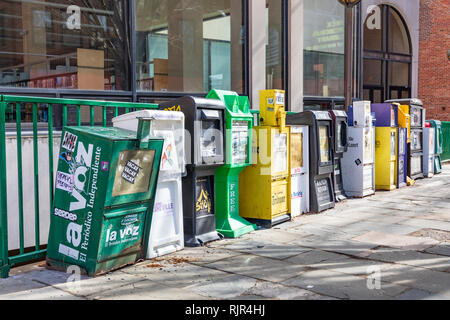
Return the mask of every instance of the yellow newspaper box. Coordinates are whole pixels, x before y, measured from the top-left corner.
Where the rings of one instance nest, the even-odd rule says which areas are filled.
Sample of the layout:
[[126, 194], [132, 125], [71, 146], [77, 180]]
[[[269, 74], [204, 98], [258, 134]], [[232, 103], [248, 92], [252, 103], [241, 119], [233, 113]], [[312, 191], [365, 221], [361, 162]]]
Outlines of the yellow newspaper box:
[[376, 114], [376, 133], [375, 156], [375, 186], [377, 190], [385, 190], [390, 191], [397, 188], [395, 175], [396, 176], [397, 171], [398, 133], [398, 119], [395, 107], [395, 105], [388, 103], [383, 104], [372, 104], [371, 108], [372, 112]]
[[290, 130], [285, 125], [286, 114], [284, 104], [284, 92], [277, 90], [261, 91], [260, 98], [260, 126], [254, 127], [253, 142], [253, 164], [242, 172], [240, 179], [240, 216], [262, 227], [270, 228], [273, 226], [290, 220], [290, 206], [291, 198], [289, 188], [290, 173], [289, 169], [290, 149]]

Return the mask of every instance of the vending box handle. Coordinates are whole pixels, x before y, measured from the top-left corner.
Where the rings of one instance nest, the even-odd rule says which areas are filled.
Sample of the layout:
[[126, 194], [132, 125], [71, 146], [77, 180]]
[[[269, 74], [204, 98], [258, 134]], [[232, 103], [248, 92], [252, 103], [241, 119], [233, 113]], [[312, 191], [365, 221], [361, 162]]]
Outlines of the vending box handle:
[[139, 149], [147, 149], [149, 143], [151, 139], [151, 124], [152, 118], [144, 117], [140, 117], [142, 118], [138, 118], [138, 122], [137, 139], [136, 147]]
[[201, 110], [201, 114], [202, 120], [220, 120], [220, 111], [218, 110]]

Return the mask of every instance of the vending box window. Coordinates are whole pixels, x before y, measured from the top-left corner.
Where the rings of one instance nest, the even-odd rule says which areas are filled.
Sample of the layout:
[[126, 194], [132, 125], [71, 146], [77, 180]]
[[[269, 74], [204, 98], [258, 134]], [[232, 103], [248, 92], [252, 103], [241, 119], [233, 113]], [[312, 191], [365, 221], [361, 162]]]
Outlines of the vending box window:
[[426, 122], [429, 122], [432, 128], [434, 128], [435, 138], [434, 162], [434, 174], [438, 174], [442, 173], [442, 164], [441, 155], [443, 151], [443, 136], [442, 125], [441, 121], [435, 120], [430, 120]]
[[252, 164], [243, 171], [240, 177], [240, 216], [264, 228], [270, 228], [291, 219], [290, 208], [291, 199], [289, 189], [290, 131], [285, 125], [286, 115], [284, 101], [284, 91], [276, 90], [266, 90], [260, 92], [260, 125], [254, 128]]
[[294, 114], [289, 114], [286, 120], [287, 126], [301, 125], [309, 127], [309, 162], [310, 174], [309, 178], [310, 182], [310, 211], [315, 212], [320, 212], [335, 207], [334, 187], [332, 180], [332, 175], [334, 171], [332, 141], [332, 119], [329, 113], [324, 111], [305, 111], [305, 112]]
[[343, 184], [342, 171], [342, 164], [341, 164], [344, 153], [348, 151], [348, 116], [345, 111], [335, 110], [331, 110], [330, 114], [333, 120], [333, 143], [334, 165], [333, 182], [335, 194], [335, 199], [337, 202], [347, 199], [345, 192]]
[[216, 230], [228, 238], [236, 238], [253, 231], [257, 229], [256, 225], [249, 222], [240, 216], [239, 189], [239, 176], [244, 169], [252, 164], [253, 121], [253, 116], [250, 112], [250, 103], [248, 97], [240, 97], [236, 92], [213, 90], [207, 96], [208, 99], [216, 99], [222, 101], [226, 106], [226, 164], [216, 170], [215, 177], [215, 192], [216, 204], [215, 208], [216, 220]]
[[406, 107], [407, 112], [410, 116], [410, 141], [408, 151], [408, 176], [413, 180], [424, 178], [423, 167], [423, 146], [424, 142], [423, 132], [425, 127], [426, 111], [421, 100], [417, 99], [402, 99], [398, 100], [390, 100], [385, 103], [399, 103], [403, 111]]
[[149, 259], [158, 257], [184, 249], [183, 214], [182, 175], [186, 173], [185, 156], [185, 115], [181, 112], [172, 112], [156, 110], [144, 110], [130, 113], [117, 117], [112, 120], [114, 127], [135, 131], [138, 129], [138, 118], [147, 118], [151, 123], [150, 128], [150, 132], [152, 136], [164, 139], [164, 144], [152, 220], [148, 244], [147, 257]]
[[197, 247], [213, 241], [223, 239], [223, 235], [216, 230], [215, 208], [217, 204], [215, 197], [215, 173], [217, 169], [225, 165], [225, 135], [225, 104], [219, 100], [187, 96], [173, 101], [160, 104], [158, 109], [168, 111], [178, 111], [184, 113], [185, 117], [186, 140], [185, 144], [186, 160], [186, 174], [183, 178], [182, 184], [185, 246], [190, 247]]
[[64, 127], [60, 153], [70, 154], [70, 157], [60, 157], [55, 187], [55, 199], [52, 213], [47, 254], [47, 268], [65, 271], [71, 266], [78, 266], [84, 275], [97, 276], [145, 258], [148, 242], [149, 227], [151, 223], [160, 163], [164, 140], [151, 137], [148, 120], [140, 119], [137, 132], [114, 128], [84, 127]]

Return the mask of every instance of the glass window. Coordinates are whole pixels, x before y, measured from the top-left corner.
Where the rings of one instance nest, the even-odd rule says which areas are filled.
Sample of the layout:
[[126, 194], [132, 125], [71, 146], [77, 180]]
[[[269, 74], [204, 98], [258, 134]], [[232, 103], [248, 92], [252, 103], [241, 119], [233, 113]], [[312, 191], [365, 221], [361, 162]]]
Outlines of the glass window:
[[329, 134], [329, 127], [327, 126], [320, 126], [319, 129], [320, 149], [320, 160], [321, 164], [325, 164], [331, 161], [330, 153]]
[[284, 11], [283, 4], [284, 0], [266, 0], [266, 17], [267, 15], [266, 24], [266, 68], [267, 82], [266, 80], [267, 89], [276, 89], [283, 90], [285, 89], [284, 76], [284, 61], [283, 57], [284, 51], [283, 34], [284, 22]]
[[244, 83], [244, 61], [245, 31], [243, 21], [243, 1], [232, 0], [189, 0], [171, 1], [149, 0], [136, 0], [137, 72], [137, 89], [143, 91], [196, 92], [194, 93], [207, 92], [212, 89], [231, 90], [241, 93], [245, 92]]
[[84, 1], [80, 0], [32, 1], [2, 0], [0, 4], [0, 86], [38, 88], [55, 88], [97, 90], [129, 90], [129, 40], [127, 36], [128, 24], [126, 10], [127, 1], [121, 0]]
[[373, 12], [372, 14], [368, 15], [364, 24], [364, 46], [365, 50], [383, 51], [382, 50], [382, 32], [380, 27], [379, 29], [376, 25], [372, 25], [375, 18], [375, 17]]
[[382, 62], [379, 60], [368, 59], [364, 59], [364, 84], [369, 85], [381, 85], [382, 83]]
[[396, 11], [391, 9], [390, 12], [390, 52], [404, 54], [410, 54], [409, 35], [404, 23], [399, 15]]
[[330, 97], [332, 96], [344, 96], [344, 68], [345, 60], [344, 56], [345, 42], [345, 8], [338, 1], [332, 0], [304, 0], [304, 89], [305, 95]]
[[408, 63], [395, 62], [391, 62], [390, 77], [390, 85], [393, 86], [399, 86], [408, 87], [409, 85], [409, 76], [410, 64]]

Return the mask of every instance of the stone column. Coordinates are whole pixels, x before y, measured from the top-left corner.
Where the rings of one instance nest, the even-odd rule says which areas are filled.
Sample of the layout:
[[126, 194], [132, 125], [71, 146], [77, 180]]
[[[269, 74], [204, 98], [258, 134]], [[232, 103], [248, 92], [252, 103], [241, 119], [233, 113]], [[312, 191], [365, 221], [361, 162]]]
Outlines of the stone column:
[[249, 67], [250, 71], [250, 87], [249, 89], [252, 108], [259, 110], [259, 92], [266, 89], [266, 5], [265, 1], [259, 0], [249, 0], [249, 33], [250, 65]]
[[288, 97], [289, 101], [290, 111], [297, 112], [303, 112], [303, 106], [304, 83], [303, 54], [303, 6], [304, 0], [291, 0], [287, 2], [289, 6], [288, 11], [290, 16], [288, 20], [288, 41], [289, 45], [288, 50], [289, 67], [288, 74], [288, 82], [287, 86], [289, 91]]
[[169, 91], [182, 92], [203, 92], [203, 59], [203, 0], [179, 0], [179, 1], [169, 1], [168, 54], [169, 59], [168, 70], [168, 86]]

